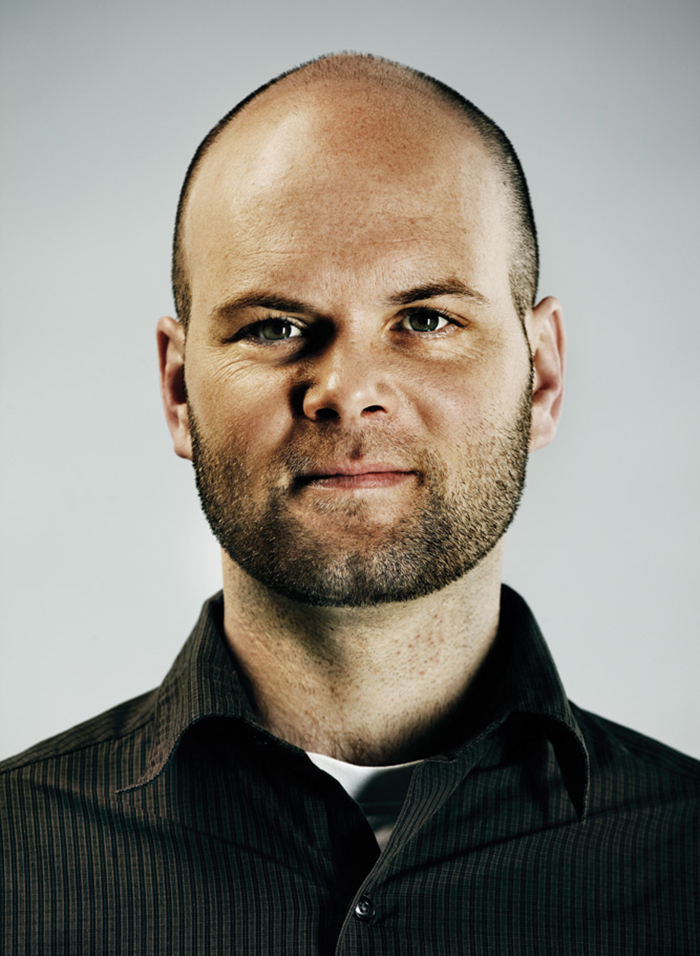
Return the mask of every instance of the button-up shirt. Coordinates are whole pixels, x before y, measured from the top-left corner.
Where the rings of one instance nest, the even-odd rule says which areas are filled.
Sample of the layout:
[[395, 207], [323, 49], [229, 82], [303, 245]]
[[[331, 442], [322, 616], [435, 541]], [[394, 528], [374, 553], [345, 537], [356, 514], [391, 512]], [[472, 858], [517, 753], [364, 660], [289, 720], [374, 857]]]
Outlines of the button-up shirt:
[[194, 631], [161, 686], [0, 765], [0, 831], [3, 858], [4, 952], [11, 956], [95, 956], [240, 954], [244, 956], [460, 956], [579, 956], [697, 954], [700, 764], [650, 739], [579, 709], [568, 701], [538, 626], [522, 599], [504, 587], [497, 640], [467, 696], [458, 741], [416, 767], [390, 840], [382, 852], [362, 811], [338, 783], [298, 749], [261, 728], [223, 634], [221, 595], [207, 601]]

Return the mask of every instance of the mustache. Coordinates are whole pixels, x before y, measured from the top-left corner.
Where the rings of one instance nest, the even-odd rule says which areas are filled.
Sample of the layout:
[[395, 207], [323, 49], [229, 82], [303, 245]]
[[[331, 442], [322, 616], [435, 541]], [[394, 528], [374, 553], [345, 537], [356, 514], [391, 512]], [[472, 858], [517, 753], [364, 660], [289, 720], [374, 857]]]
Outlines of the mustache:
[[422, 472], [428, 468], [435, 468], [438, 458], [434, 453], [413, 441], [401, 437], [384, 434], [371, 434], [367, 432], [347, 431], [348, 432], [321, 433], [294, 436], [281, 451], [278, 457], [278, 463], [294, 480], [315, 471], [323, 470], [327, 463], [368, 461], [374, 463], [386, 463], [400, 470]]

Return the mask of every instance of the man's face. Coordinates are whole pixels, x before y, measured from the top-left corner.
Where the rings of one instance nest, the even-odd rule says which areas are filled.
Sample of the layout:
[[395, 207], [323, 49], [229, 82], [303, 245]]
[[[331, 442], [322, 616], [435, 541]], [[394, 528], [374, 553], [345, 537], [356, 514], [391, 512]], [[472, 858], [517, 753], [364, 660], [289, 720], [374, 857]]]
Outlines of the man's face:
[[530, 353], [509, 293], [507, 212], [500, 181], [478, 142], [456, 119], [438, 110], [415, 116], [364, 99], [350, 85], [289, 110], [272, 103], [242, 117], [217, 145], [195, 181], [186, 225], [192, 300], [185, 366], [193, 460], [205, 513], [225, 552], [250, 575], [278, 593], [312, 604], [348, 606], [405, 600], [440, 589], [465, 574], [495, 547], [513, 516], [523, 485], [530, 425]]

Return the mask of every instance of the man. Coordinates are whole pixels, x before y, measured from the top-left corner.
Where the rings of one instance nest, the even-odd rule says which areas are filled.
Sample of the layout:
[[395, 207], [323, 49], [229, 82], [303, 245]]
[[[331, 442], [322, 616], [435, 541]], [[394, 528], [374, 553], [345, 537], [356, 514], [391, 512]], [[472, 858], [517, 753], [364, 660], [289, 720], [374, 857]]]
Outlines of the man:
[[692, 953], [696, 951], [698, 763], [569, 704], [538, 628], [523, 600], [500, 584], [504, 537], [520, 498], [528, 452], [552, 440], [562, 408], [564, 333], [559, 303], [551, 297], [536, 303], [537, 250], [528, 194], [516, 156], [501, 130], [457, 94], [426, 76], [377, 58], [344, 54], [309, 63], [250, 96], [215, 128], [194, 156], [177, 211], [173, 277], [178, 318], [158, 322], [163, 399], [176, 453], [193, 461], [204, 510], [222, 547], [224, 592], [206, 603], [197, 626], [161, 688], [31, 750], [3, 766], [7, 953], [484, 954]]

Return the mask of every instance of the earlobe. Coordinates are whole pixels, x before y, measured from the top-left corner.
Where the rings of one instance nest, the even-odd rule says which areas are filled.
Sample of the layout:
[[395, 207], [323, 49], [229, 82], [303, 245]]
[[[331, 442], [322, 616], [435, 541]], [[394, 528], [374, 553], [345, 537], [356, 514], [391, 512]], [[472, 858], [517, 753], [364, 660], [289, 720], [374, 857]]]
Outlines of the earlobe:
[[165, 316], [158, 320], [157, 327], [157, 339], [159, 358], [161, 393], [167, 422], [173, 440], [174, 450], [178, 456], [191, 460], [192, 454], [184, 370], [185, 337], [183, 326], [173, 318]]
[[530, 451], [550, 444], [555, 435], [562, 408], [564, 385], [564, 374], [566, 339], [561, 305], [555, 297], [546, 297], [534, 308], [526, 323], [533, 361], [533, 393], [530, 441]]

